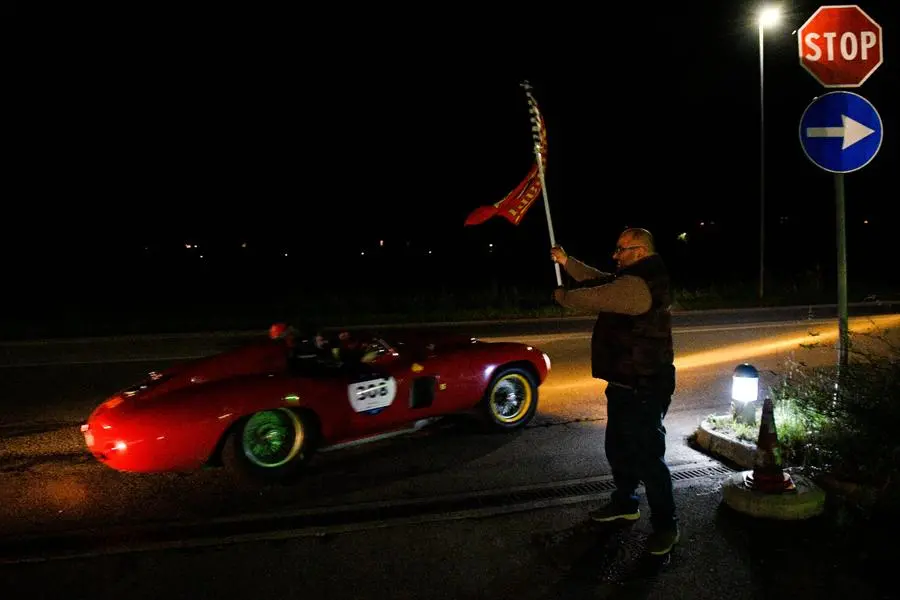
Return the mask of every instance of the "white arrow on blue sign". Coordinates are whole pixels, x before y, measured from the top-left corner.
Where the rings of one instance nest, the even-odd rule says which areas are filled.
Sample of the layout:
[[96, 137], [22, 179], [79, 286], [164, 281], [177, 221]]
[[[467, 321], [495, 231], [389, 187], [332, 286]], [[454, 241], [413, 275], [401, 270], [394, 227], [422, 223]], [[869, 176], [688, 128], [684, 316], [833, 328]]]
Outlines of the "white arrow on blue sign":
[[880, 148], [883, 136], [882, 122], [879, 114], [872, 104], [860, 95], [846, 91], [834, 91], [815, 98], [806, 108], [801, 118], [799, 131], [801, 145], [807, 157], [815, 164], [824, 170], [835, 173], [848, 173], [862, 168], [872, 160]]

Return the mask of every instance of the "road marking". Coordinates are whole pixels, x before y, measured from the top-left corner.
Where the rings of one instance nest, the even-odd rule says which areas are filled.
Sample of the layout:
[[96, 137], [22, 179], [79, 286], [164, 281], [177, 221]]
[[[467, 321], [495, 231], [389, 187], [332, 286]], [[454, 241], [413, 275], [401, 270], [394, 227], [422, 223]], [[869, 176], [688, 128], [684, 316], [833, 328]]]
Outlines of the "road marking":
[[[77, 360], [37, 361], [18, 363], [0, 364], [0, 369], [44, 367], [67, 366], [87, 366], [94, 365], [140, 363], [156, 363], [166, 361], [186, 361], [209, 357], [220, 352], [215, 351], [204, 354], [182, 355], [175, 356], [162, 354], [143, 357], [107, 358]], [[767, 322], [743, 324], [679, 327], [673, 328], [673, 335], [679, 335], [697, 333], [720, 333], [750, 330], [821, 327], [835, 325], [835, 319], [811, 319], [786, 322]], [[486, 336], [477, 338], [487, 342], [523, 342], [537, 345], [569, 340], [582, 340], [591, 338], [591, 332], [569, 333], [510, 336]], [[871, 321], [889, 319], [898, 315], [873, 315], [849, 318], [849, 322]]]
[[[802, 320], [787, 322], [758, 323], [726, 325], [692, 326], [679, 327], [673, 328], [673, 335], [697, 333], [716, 333], [773, 328], [801, 328], [819, 326], [831, 326], [836, 322], [832, 319], [815, 319], [813, 320]], [[549, 343], [568, 340], [587, 339], [591, 338], [592, 332], [548, 334], [540, 334], [533, 336], [478, 337], [484, 341], [523, 341], [538, 343]]]

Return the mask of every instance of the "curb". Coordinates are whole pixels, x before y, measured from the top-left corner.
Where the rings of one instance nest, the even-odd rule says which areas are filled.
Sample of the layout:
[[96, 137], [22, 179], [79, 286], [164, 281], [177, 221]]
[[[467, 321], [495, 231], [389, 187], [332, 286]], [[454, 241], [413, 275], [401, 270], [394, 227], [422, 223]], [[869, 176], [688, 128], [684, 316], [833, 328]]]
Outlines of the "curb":
[[[792, 475], [796, 488], [795, 493], [781, 494], [768, 494], [754, 491], [745, 487], [743, 471], [732, 475], [723, 482], [722, 491], [722, 501], [734, 510], [756, 518], [783, 520], [802, 520], [820, 515], [824, 511], [826, 495], [826, 491], [811, 480], [799, 474]], [[748, 471], [753, 470], [757, 449], [756, 445], [719, 433], [712, 428], [708, 419], [704, 419], [696, 431], [695, 440], [698, 445], [712, 455], [729, 461]]]
[[[756, 452], [756, 445], [724, 435], [714, 430], [707, 419], [703, 419], [697, 429], [693, 437], [695, 443], [705, 452], [715, 458], [728, 461], [742, 469], [749, 470], [754, 468]], [[821, 487], [826, 493], [840, 496], [862, 507], [873, 508], [881, 502], [880, 491], [874, 487], [841, 480], [827, 473], [812, 480], [803, 477], [804, 485]], [[788, 468], [795, 480], [803, 476], [793, 472], [793, 469]]]
[[745, 469], [753, 469], [756, 453], [756, 445], [726, 436], [714, 430], [708, 420], [704, 419], [700, 424], [695, 434], [696, 443], [705, 451], [715, 456], [729, 461]]

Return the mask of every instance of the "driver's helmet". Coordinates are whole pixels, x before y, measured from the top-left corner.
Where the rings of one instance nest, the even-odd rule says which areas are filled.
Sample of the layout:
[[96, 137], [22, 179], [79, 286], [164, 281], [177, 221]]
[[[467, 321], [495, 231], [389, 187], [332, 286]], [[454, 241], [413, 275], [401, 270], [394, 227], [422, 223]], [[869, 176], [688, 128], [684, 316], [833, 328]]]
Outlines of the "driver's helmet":
[[269, 335], [270, 339], [282, 339], [286, 333], [288, 328], [287, 324], [283, 323], [275, 323], [270, 326], [269, 331]]
[[285, 323], [275, 323], [269, 327], [269, 337], [273, 340], [284, 340], [288, 346], [293, 346], [297, 337], [297, 332], [295, 328]]

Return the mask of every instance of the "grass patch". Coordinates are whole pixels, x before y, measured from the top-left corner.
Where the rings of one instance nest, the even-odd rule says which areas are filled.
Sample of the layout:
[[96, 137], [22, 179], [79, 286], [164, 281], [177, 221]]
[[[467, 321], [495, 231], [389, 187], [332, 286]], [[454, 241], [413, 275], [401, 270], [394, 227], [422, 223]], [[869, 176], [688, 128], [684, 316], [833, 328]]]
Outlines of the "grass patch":
[[[813, 430], [808, 420], [809, 416], [799, 410], [795, 404], [788, 402], [773, 402], [773, 411], [779, 442], [783, 448], [794, 448], [801, 447], [807, 443]], [[731, 414], [723, 415], [711, 415], [706, 419], [711, 428], [742, 441], [755, 444], [759, 437], [762, 408], [756, 410], [756, 417], [755, 424], [749, 424], [736, 420]]]

